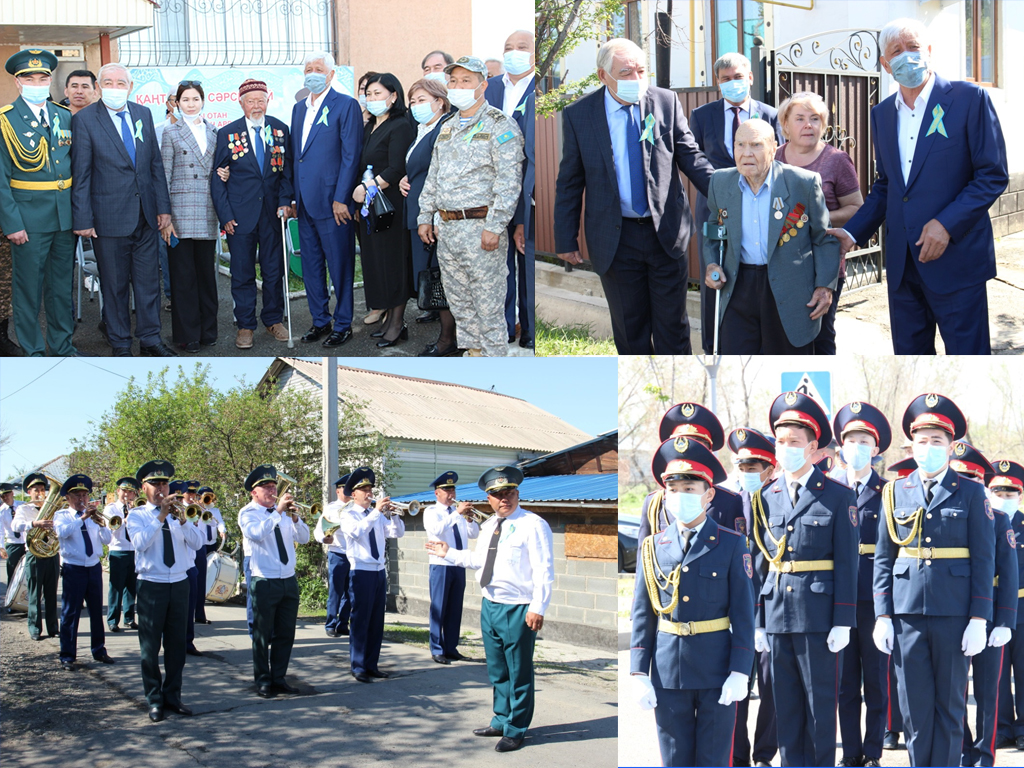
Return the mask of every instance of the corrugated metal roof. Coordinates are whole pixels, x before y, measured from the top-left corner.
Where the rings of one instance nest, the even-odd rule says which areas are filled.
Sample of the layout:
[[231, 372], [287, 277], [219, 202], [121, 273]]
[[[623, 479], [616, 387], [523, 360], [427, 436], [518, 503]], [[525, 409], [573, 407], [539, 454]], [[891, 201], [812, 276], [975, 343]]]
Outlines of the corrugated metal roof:
[[[616, 473], [583, 475], [562, 475], [526, 478], [519, 488], [520, 498], [523, 504], [528, 506], [529, 502], [539, 502], [616, 501], [618, 496], [618, 477]], [[461, 501], [486, 501], [486, 494], [474, 483], [458, 485], [456, 491], [456, 498]], [[392, 498], [404, 502], [415, 500], [422, 502], [434, 500], [434, 491], [428, 488], [421, 492]]]
[[[348, 367], [338, 365], [339, 398], [349, 397], [367, 404], [362, 414], [372, 428], [387, 437], [462, 444], [492, 446], [520, 450], [552, 452], [593, 439], [590, 435], [538, 407], [519, 398], [453, 383], [440, 382]], [[322, 371], [321, 363], [292, 358], [279, 358], [275, 363], [291, 366], [299, 373], [320, 384]]]

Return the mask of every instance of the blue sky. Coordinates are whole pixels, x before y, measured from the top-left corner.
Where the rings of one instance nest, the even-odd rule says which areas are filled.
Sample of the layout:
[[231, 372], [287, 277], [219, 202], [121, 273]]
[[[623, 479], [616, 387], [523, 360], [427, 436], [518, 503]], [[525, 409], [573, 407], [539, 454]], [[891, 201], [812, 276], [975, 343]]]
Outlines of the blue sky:
[[[254, 385], [268, 368], [273, 358], [189, 358], [172, 363], [139, 358], [7, 359], [0, 366], [0, 426], [12, 438], [0, 455], [0, 478], [6, 479], [22, 468], [33, 468], [67, 451], [71, 437], [88, 434], [90, 421], [99, 421], [132, 375], [144, 382], [147, 374], [168, 367], [174, 376], [179, 366], [190, 372], [197, 362], [210, 365], [215, 386], [227, 390], [243, 377]], [[617, 359], [607, 358], [410, 359], [406, 358], [336, 358], [337, 364], [462, 384], [521, 397], [593, 435], [617, 428]]]

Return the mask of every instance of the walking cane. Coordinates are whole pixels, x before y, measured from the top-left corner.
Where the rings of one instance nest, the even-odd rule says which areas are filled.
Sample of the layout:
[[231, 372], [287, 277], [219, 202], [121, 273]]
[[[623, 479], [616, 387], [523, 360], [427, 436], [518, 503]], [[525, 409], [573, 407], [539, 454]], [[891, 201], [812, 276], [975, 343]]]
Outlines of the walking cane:
[[290, 307], [290, 300], [288, 286], [288, 280], [289, 266], [286, 237], [286, 220], [283, 214], [280, 217], [281, 221], [282, 235], [282, 246], [284, 267], [283, 280], [283, 292], [285, 303], [285, 312], [287, 317], [288, 331], [289, 336], [287, 345], [289, 349], [294, 348]]
[[[723, 220], [728, 216], [725, 210], [719, 210], [717, 226], [709, 227], [706, 221], [703, 226], [705, 239], [718, 240], [719, 254], [718, 263], [720, 267], [724, 259], [724, 243], [727, 238], [726, 231]], [[720, 307], [721, 289], [715, 289], [716, 293], [715, 304], [715, 314], [713, 336], [713, 354], [718, 355], [718, 345], [720, 321]], [[723, 277], [716, 271], [711, 274], [712, 281], [717, 282]]]

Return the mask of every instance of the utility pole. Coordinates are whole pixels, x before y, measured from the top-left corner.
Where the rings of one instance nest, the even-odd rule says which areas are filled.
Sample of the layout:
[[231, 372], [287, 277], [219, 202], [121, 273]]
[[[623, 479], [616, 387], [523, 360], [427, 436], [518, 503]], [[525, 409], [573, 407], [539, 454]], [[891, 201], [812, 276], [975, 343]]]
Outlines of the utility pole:
[[704, 368], [710, 380], [711, 388], [711, 411], [717, 415], [717, 373], [721, 360], [722, 355], [697, 355], [697, 359]]
[[322, 498], [333, 501], [332, 484], [338, 476], [338, 407], [337, 365], [333, 357], [323, 357], [322, 362], [324, 373], [322, 383], [322, 450], [324, 464]]

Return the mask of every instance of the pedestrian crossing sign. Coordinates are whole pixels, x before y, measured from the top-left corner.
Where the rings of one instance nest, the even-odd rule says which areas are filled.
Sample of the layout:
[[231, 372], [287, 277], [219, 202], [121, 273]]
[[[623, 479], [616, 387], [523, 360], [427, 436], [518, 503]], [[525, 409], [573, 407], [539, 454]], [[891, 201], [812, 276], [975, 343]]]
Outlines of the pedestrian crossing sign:
[[833, 414], [831, 406], [832, 399], [831, 380], [831, 373], [827, 371], [811, 372], [799, 371], [781, 373], [781, 388], [783, 392], [791, 391], [805, 394], [817, 402], [823, 409], [827, 417], [831, 420]]

